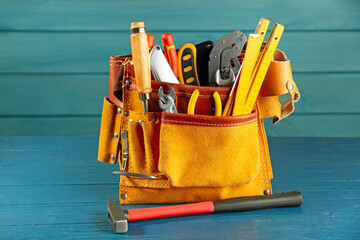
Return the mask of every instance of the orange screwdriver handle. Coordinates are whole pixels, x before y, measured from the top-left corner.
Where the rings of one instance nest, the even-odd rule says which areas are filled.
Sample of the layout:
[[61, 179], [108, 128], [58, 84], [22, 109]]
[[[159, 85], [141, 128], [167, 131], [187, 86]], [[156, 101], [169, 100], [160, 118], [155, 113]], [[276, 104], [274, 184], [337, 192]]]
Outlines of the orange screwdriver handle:
[[131, 37], [131, 42], [132, 58], [136, 80], [137, 88], [139, 95], [139, 97], [143, 104], [145, 114], [148, 110], [148, 99], [150, 99], [150, 93], [152, 92], [151, 83], [150, 63], [148, 42], [144, 22], [133, 22], [130, 29]]
[[161, 38], [162, 38], [163, 47], [164, 47], [165, 56], [176, 77], [177, 79], [178, 77], [178, 65], [177, 60], [178, 62], [176, 51], [174, 42], [172, 34], [168, 33], [164, 33]]

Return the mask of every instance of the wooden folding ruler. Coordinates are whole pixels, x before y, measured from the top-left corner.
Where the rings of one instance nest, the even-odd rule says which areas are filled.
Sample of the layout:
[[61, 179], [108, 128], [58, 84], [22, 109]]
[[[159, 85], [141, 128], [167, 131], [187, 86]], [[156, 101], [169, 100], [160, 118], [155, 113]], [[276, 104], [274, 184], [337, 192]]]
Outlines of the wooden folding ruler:
[[263, 82], [272, 59], [285, 27], [279, 24], [275, 24], [270, 36], [264, 49], [258, 61], [256, 71], [254, 75], [251, 87], [247, 96], [246, 102], [243, 109], [241, 110], [240, 115], [250, 114], [253, 109]]
[[259, 23], [256, 29], [255, 34], [250, 34], [247, 45], [241, 73], [238, 86], [236, 90], [235, 100], [232, 115], [236, 116], [240, 115], [243, 108], [246, 102], [246, 99], [252, 82], [251, 81], [255, 71], [255, 66], [259, 56], [261, 48], [262, 43], [265, 37], [270, 21], [262, 18]]
[[[242, 101], [244, 105], [246, 98], [248, 91], [249, 86], [250, 88], [251, 83], [247, 84], [249, 85], [245, 90], [246, 84], [245, 86], [246, 80], [243, 79], [249, 78], [249, 82], [251, 76], [249, 76], [253, 70], [253, 68], [260, 52], [261, 44], [264, 39], [268, 27], [270, 22], [268, 19], [261, 18], [258, 24], [254, 34], [250, 34], [249, 37], [246, 49], [245, 57], [243, 63], [242, 70], [233, 86], [228, 99], [224, 108], [222, 115], [224, 116], [228, 116], [232, 115], [233, 110], [233, 106], [236, 100], [234, 96], [241, 96], [245, 99]], [[242, 83], [244, 90], [238, 89], [239, 81]], [[240, 100], [237, 99], [238, 105]], [[261, 42], [259, 46], [257, 42]], [[250, 63], [254, 60], [254, 64]]]

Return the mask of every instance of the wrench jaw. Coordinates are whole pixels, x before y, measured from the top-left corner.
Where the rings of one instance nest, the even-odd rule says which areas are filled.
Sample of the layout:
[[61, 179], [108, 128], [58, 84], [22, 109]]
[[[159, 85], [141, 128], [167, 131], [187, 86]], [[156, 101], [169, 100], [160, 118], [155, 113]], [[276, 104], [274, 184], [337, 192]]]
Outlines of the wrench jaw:
[[220, 69], [217, 70], [215, 76], [215, 80], [216, 84], [217, 84], [222, 87], [227, 86], [232, 86], [235, 81], [235, 75], [232, 69], [230, 67], [229, 72], [229, 77], [224, 79], [222, 78], [220, 73]]
[[159, 107], [163, 110], [170, 113], [177, 113], [177, 110], [175, 106], [175, 100], [176, 94], [174, 88], [170, 86], [170, 93], [167, 95], [166, 96], [163, 92], [163, 88], [161, 87], [160, 86], [158, 94], [159, 98]]

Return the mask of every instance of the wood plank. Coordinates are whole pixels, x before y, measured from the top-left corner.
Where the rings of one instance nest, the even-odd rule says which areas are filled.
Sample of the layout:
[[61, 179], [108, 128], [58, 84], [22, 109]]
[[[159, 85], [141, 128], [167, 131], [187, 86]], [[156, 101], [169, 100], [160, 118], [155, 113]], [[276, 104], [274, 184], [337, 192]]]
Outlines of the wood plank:
[[[0, 186], [31, 186], [48, 185], [79, 185], [83, 184], [106, 185], [117, 185], [119, 178], [110, 174], [118, 169], [118, 164], [114, 165], [98, 162], [97, 159], [98, 137], [14, 137], [9, 139], [0, 137], [0, 153], [2, 157], [0, 172]], [[276, 178], [288, 181], [291, 183], [307, 181], [311, 179], [315, 181], [330, 181], [338, 184], [359, 180], [358, 169], [360, 162], [354, 156], [360, 156], [360, 138], [348, 139], [321, 139], [315, 138], [311, 139], [297, 138], [269, 138], [269, 147]], [[322, 170], [320, 160], [327, 158], [327, 168]], [[346, 159], [348, 164], [339, 167], [339, 159]], [[281, 159], [287, 159], [287, 164], [283, 164]], [[311, 153], [312, 158], [307, 158], [307, 153]], [[290, 159], [287, 153], [292, 152]], [[282, 186], [279, 191], [287, 188]], [[286, 145], [287, 151], [282, 151]], [[345, 170], [348, 175], [342, 175]], [[304, 172], [308, 174], [304, 177]]]
[[[0, 53], [2, 57], [0, 60], [0, 73], [101, 73], [103, 74], [108, 72], [108, 60], [110, 55], [125, 54], [130, 53], [129, 33], [112, 33], [107, 32], [103, 33], [81, 32], [76, 33], [70, 32], [43, 33], [11, 32], [0, 32], [1, 46], [7, 46], [0, 48]], [[328, 41], [337, 35], [333, 32], [286, 32], [286, 30], [279, 44], [279, 48], [285, 51], [287, 55], [292, 62], [292, 69], [296, 72], [322, 72], [353, 71], [358, 72], [360, 68], [360, 60], [354, 52], [359, 52], [360, 32], [341, 32], [341, 47], [339, 47], [339, 41]], [[208, 31], [193, 32], [186, 31], [174, 33], [175, 45], [179, 47], [188, 42], [198, 43], [208, 39], [215, 41], [228, 32]], [[156, 33], [156, 43], [161, 44], [160, 39], [161, 33]]]
[[[360, 137], [360, 114], [319, 114], [301, 115], [293, 114], [276, 125], [272, 127], [272, 119], [266, 119], [265, 124], [268, 136], [273, 137]], [[98, 136], [100, 127], [100, 115], [96, 116], [28, 116], [6, 117], [0, 117], [0, 131], [3, 136], [91, 136]]]
[[265, 119], [265, 128], [268, 136], [277, 137], [360, 137], [360, 114], [330, 114], [308, 115], [296, 115], [294, 114], [283, 120], [274, 126], [272, 124], [272, 119]]
[[8, 102], [0, 108], [0, 115], [13, 116], [20, 115], [24, 116], [45, 115], [100, 115], [102, 110], [103, 98], [108, 95], [108, 74], [90, 75], [37, 75], [28, 75], [24, 74], [8, 75], [0, 75], [0, 102]]
[[[355, 201], [344, 199], [338, 199], [334, 201], [326, 201], [322, 198], [320, 201], [310, 200], [300, 208], [286, 208], [247, 212], [183, 217], [170, 219], [159, 219], [151, 221], [129, 223], [129, 231], [123, 237], [141, 239], [156, 235], [156, 239], [201, 239], [198, 234], [207, 239], [219, 239], [219, 235], [222, 235], [221, 239], [235, 239], [240, 235], [245, 238], [252, 237], [259, 239], [276, 239], [280, 238], [295, 239], [308, 236], [318, 239], [330, 238], [337, 234], [348, 239], [357, 235], [359, 231], [357, 227], [360, 222], [359, 210]], [[49, 237], [53, 236], [65, 239], [84, 238], [89, 235], [98, 238], [120, 236], [114, 234], [106, 219], [106, 201], [100, 204], [60, 204], [56, 206], [52, 205], [36, 205], [36, 211], [33, 206], [11, 206], [5, 207], [8, 223], [1, 226], [0, 232], [4, 232], [4, 236], [13, 236], [19, 238], [25, 237], [30, 238], [40, 232]], [[350, 205], [344, 206], [344, 201]], [[13, 213], [10, 218], [9, 213]], [[258, 227], [262, 231], [257, 231]]]
[[[8, 102], [0, 108], [0, 116], [30, 116], [39, 115], [43, 116], [50, 115], [97, 115], [101, 114], [103, 99], [107, 95], [107, 74], [91, 75], [46, 75], [39, 74], [27, 75], [22, 74], [8, 75], [0, 75], [0, 102]], [[358, 91], [360, 88], [360, 73], [294, 73], [294, 78], [301, 92], [301, 99], [296, 105], [295, 114], [312, 113], [358, 113], [360, 110], [357, 99]], [[26, 100], [19, 103], [19, 98]], [[41, 94], [38, 93], [41, 88]], [[16, 95], [14, 91], [16, 88]]]
[[317, 114], [338, 113], [359, 113], [360, 109], [358, 102], [355, 98], [358, 94], [360, 87], [360, 73], [294, 73], [293, 76], [301, 94], [301, 98], [299, 102], [295, 104], [295, 114], [309, 114], [313, 113]]
[[83, 136], [94, 136], [99, 134], [101, 117], [98, 115], [94, 116], [90, 115], [74, 116], [76, 115], [68, 116], [61, 116], [55, 115], [57, 116], [32, 116], [0, 117], [0, 131], [2, 136], [50, 136], [54, 135], [63, 136], [69, 136], [67, 135], [76, 136], [78, 135]]
[[3, 0], [0, 15], [3, 19], [0, 24], [0, 28], [6, 30], [67, 30], [116, 31], [120, 30], [128, 31], [131, 19], [142, 19], [149, 28], [159, 31], [184, 30], [230, 30], [240, 27], [247, 30], [253, 30], [261, 16], [285, 25], [287, 29], [296, 30], [351, 29], [359, 29], [356, 24], [359, 19], [359, 2], [355, 0], [342, 1], [330, 0], [320, 0], [315, 2], [310, 0], [296, 1], [287, 1], [283, 0], [271, 2], [264, 0], [257, 0], [242, 4], [235, 0], [228, 1], [221, 5], [221, 12], [226, 13], [226, 17], [222, 16], [216, 7], [218, 2], [204, 4], [201, 0], [183, 1], [158, 1], [154, 3], [146, 0], [134, 1], [119, 1], [105, 0], [101, 2], [97, 0], [79, 1], [64, 0], [60, 2], [48, 1], [31, 1], [21, 0], [16, 2], [9, 0]]
[[[129, 232], [122, 236], [127, 238], [186, 239], [234, 239], [241, 235], [245, 238], [268, 239], [284, 238], [289, 239], [307, 238], [324, 239], [355, 239], [359, 235], [360, 213], [358, 184], [360, 180], [358, 156], [360, 139], [271, 138], [269, 141], [271, 150], [275, 178], [273, 182], [274, 192], [288, 191], [296, 188], [302, 190], [304, 201], [303, 206], [296, 208], [283, 208], [246, 212], [205, 215], [129, 223]], [[25, 176], [27, 172], [34, 172], [27, 185], [0, 185], [0, 232], [0, 236], [7, 239], [31, 238], [46, 239], [53, 237], [64, 239], [84, 238], [89, 239], [112, 238], [117, 239], [120, 235], [115, 235], [107, 222], [106, 199], [109, 197], [118, 200], [118, 183], [93, 184], [91, 180], [88, 183], [78, 184], [70, 169], [83, 167], [84, 179], [92, 180], [94, 172], [88, 171], [88, 166], [95, 166], [94, 162], [87, 162], [96, 152], [95, 146], [97, 141], [96, 137], [0, 137], [0, 154], [4, 160], [0, 162], [0, 169], [17, 165], [18, 177]], [[53, 179], [59, 177], [48, 170], [48, 174], [44, 174], [46, 168], [53, 168], [63, 175], [63, 180], [54, 184]], [[104, 168], [98, 168], [98, 175], [107, 178], [108, 170]], [[37, 174], [44, 180], [36, 186], [32, 179], [37, 180]], [[135, 206], [127, 205], [124, 209], [145, 207], [141, 205]], [[44, 164], [45, 160], [52, 164]], [[74, 156], [69, 157], [64, 152]], [[4, 179], [0, 179], [1, 184]]]

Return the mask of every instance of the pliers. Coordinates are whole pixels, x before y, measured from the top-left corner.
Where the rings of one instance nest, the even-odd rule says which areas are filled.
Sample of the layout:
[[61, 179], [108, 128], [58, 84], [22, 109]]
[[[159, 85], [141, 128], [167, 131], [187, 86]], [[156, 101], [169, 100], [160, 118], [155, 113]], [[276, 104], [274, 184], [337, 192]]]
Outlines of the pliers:
[[[187, 113], [193, 115], [194, 115], [195, 110], [195, 106], [199, 95], [199, 91], [196, 89], [192, 94], [189, 101]], [[222, 114], [222, 104], [220, 96], [218, 92], [214, 92], [213, 97], [215, 105], [215, 116], [221, 116]]]

